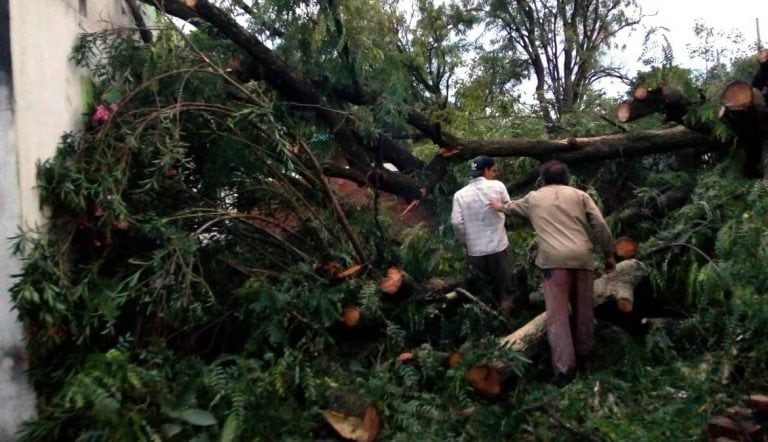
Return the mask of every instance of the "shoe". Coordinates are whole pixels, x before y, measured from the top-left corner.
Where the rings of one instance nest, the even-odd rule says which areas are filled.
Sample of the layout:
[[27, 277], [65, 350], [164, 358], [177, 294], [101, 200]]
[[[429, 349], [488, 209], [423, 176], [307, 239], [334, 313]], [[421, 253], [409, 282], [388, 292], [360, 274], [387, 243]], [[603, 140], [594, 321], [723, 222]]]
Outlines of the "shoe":
[[551, 383], [558, 388], [562, 388], [566, 386], [572, 382], [575, 377], [575, 372], [572, 368], [566, 372], [560, 372], [556, 373], [554, 377], [552, 378]]
[[576, 357], [576, 369], [579, 373], [587, 375], [591, 373], [593, 369], [593, 360], [591, 354], [579, 356]]

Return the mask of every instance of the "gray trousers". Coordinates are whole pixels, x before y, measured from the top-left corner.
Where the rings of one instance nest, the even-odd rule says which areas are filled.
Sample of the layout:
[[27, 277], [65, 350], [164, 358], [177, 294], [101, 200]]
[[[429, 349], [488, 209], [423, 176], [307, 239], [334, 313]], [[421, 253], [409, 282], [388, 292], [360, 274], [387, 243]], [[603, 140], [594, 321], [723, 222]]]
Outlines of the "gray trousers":
[[495, 301], [499, 304], [503, 301], [512, 302], [514, 293], [513, 272], [512, 266], [506, 249], [502, 251], [488, 255], [478, 256], [469, 256], [470, 265], [476, 270], [490, 280], [492, 287], [492, 293]]

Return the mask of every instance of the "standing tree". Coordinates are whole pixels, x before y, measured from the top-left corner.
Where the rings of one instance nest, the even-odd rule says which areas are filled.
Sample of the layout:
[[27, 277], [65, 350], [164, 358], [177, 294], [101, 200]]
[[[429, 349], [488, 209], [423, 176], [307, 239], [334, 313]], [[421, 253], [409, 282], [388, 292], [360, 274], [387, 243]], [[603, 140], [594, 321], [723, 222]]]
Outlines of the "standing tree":
[[488, 27], [500, 33], [498, 44], [514, 48], [524, 54], [536, 80], [536, 97], [541, 107], [541, 115], [547, 123], [557, 122], [564, 115], [578, 109], [587, 91], [597, 80], [607, 77], [624, 78], [616, 67], [601, 64], [601, 56], [610, 46], [619, 32], [637, 25], [642, 17], [635, 0], [487, 0], [485, 4]]

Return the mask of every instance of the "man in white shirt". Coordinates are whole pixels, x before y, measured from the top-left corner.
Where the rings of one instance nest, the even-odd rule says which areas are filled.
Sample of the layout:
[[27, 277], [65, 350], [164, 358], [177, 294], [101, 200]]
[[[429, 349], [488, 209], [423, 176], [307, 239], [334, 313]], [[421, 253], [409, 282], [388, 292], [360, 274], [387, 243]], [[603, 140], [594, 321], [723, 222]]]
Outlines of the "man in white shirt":
[[471, 161], [470, 168], [471, 182], [454, 194], [451, 221], [458, 240], [464, 247], [471, 265], [491, 281], [493, 295], [503, 315], [509, 315], [513, 307], [513, 271], [507, 252], [508, 240], [504, 224], [505, 215], [490, 208], [489, 204], [492, 199], [505, 203], [510, 200], [506, 187], [503, 183], [495, 179], [497, 174], [494, 160], [487, 156], [478, 156]]

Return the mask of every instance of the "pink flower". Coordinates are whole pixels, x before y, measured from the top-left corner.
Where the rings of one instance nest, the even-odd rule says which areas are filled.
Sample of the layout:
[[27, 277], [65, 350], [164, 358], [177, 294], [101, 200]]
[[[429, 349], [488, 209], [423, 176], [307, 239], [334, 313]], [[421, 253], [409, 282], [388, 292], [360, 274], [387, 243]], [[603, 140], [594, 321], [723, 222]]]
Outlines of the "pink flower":
[[109, 120], [110, 116], [110, 112], [106, 107], [102, 105], [98, 105], [90, 121], [95, 125], [101, 125], [105, 123]]

